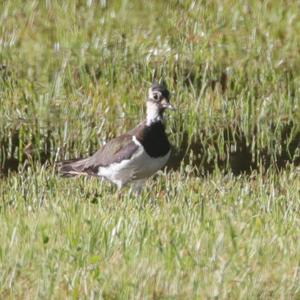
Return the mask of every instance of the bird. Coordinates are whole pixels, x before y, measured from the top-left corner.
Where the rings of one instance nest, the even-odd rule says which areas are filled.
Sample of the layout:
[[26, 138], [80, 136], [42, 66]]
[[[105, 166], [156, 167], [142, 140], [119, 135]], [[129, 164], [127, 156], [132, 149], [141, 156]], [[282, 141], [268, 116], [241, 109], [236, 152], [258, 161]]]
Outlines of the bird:
[[160, 82], [154, 80], [148, 91], [148, 95], [146, 99], [146, 118], [133, 129], [109, 141], [105, 145], [92, 155], [88, 157], [63, 161], [58, 163], [58, 171], [64, 177], [72, 177], [82, 175], [94, 176], [107, 179], [115, 184], [119, 190], [131, 182], [135, 191], [139, 192], [147, 179], [165, 166], [169, 159], [171, 152], [171, 146], [165, 131], [164, 118], [164, 112], [168, 109], [175, 110], [174, 106], [170, 103], [170, 93], [164, 80]]

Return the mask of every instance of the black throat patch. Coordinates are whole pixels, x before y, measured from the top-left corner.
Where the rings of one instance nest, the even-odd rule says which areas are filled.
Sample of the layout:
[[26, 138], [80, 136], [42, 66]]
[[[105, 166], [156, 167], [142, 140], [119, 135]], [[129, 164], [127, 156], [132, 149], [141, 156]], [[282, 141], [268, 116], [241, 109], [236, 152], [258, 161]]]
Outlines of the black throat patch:
[[153, 123], [149, 126], [144, 125], [138, 133], [137, 131], [136, 137], [137, 139], [143, 146], [148, 155], [155, 158], [164, 156], [169, 152], [170, 148], [170, 144], [167, 138], [167, 136], [165, 132], [164, 126], [161, 121], [160, 121]]

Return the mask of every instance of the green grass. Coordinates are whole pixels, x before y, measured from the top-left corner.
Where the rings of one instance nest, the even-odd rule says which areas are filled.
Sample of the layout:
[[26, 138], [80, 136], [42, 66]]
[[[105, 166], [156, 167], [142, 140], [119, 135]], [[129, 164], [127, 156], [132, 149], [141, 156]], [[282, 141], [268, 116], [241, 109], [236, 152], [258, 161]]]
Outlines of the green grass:
[[[144, 1], [7, 1], [0, 2], [0, 299], [197, 299], [201, 298], [230, 299], [300, 299], [299, 276], [300, 246], [299, 240], [300, 183], [299, 174], [300, 152], [300, 64], [299, 53], [300, 35], [299, 6], [297, 2], [271, 1]], [[135, 126], [145, 116], [144, 104], [147, 90], [154, 75], [165, 79], [173, 93], [172, 102], [179, 110], [167, 115], [167, 128], [174, 148], [168, 169], [148, 181], [141, 196], [137, 198], [126, 189], [120, 194], [108, 183], [90, 179], [65, 180], [55, 175], [54, 160], [88, 155], [109, 139]]]
[[19, 177], [11, 177], [3, 183], [11, 188], [2, 192], [1, 223], [1, 295], [5, 298], [25, 298], [29, 294], [31, 298], [99, 297], [116, 298], [189, 298], [199, 296], [206, 298], [214, 297], [227, 298], [284, 298], [299, 297], [299, 273], [300, 245], [298, 239], [300, 233], [299, 207], [299, 181], [293, 172], [284, 172], [278, 177], [271, 173], [266, 177], [258, 175], [253, 178], [226, 176], [215, 174], [204, 179], [190, 178], [184, 171], [159, 177], [159, 184], [152, 182], [143, 194], [141, 199], [132, 198], [125, 192], [121, 197], [112, 193], [106, 185], [86, 180], [72, 181], [68, 184], [42, 169], [32, 177], [30, 172]]

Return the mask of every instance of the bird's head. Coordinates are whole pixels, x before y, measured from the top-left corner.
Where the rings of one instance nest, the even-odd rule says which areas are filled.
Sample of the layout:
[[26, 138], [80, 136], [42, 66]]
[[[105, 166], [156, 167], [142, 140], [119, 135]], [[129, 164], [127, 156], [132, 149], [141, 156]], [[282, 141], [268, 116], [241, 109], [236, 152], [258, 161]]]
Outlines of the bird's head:
[[151, 87], [148, 92], [147, 105], [147, 123], [152, 123], [156, 121], [161, 121], [163, 118], [163, 114], [166, 109], [168, 109], [175, 110], [174, 106], [170, 103], [170, 94], [169, 90], [168, 90], [165, 82], [158, 83], [157, 81], [154, 81]]

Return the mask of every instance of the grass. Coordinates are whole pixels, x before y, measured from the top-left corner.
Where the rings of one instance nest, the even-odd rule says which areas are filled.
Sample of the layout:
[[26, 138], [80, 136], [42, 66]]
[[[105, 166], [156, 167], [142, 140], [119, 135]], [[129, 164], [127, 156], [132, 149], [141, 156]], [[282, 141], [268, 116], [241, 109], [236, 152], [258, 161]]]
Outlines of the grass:
[[[299, 299], [299, 199], [300, 127], [299, 90], [300, 62], [299, 58], [300, 28], [297, 2], [287, 4], [282, 1], [210, 1], [142, 1], [43, 1], [8, 1], [0, 2], [0, 299], [128, 299], [196, 299], [200, 298], [241, 299]], [[126, 188], [120, 195], [110, 184], [92, 179], [65, 180], [57, 176], [53, 167], [55, 160], [88, 155], [109, 139], [133, 127], [144, 115], [144, 99], [153, 76], [164, 77], [173, 93], [172, 102], [179, 109], [168, 117], [167, 127], [174, 149], [168, 168], [148, 182], [140, 198], [131, 195]]]
[[144, 193], [142, 199], [132, 198], [126, 193], [120, 198], [107, 187], [87, 180], [71, 181], [68, 185], [42, 169], [33, 176], [27, 174], [7, 179], [4, 185], [11, 186], [2, 195], [1, 241], [6, 241], [1, 247], [1, 295], [5, 298], [26, 298], [29, 292], [30, 298], [97, 298], [101, 296], [109, 298], [187, 298], [199, 296], [206, 298], [216, 297], [225, 298], [291, 298], [299, 296], [299, 193], [299, 181], [296, 174], [284, 172], [278, 177], [271, 174], [265, 177], [258, 175], [253, 178], [226, 176], [220, 173], [204, 179], [189, 178], [185, 172], [160, 177], [160, 184], [153, 183]]

